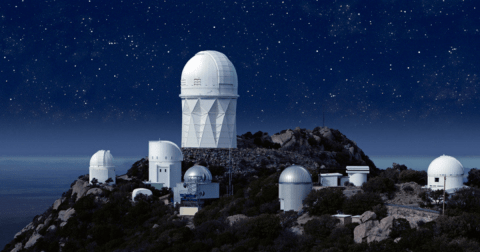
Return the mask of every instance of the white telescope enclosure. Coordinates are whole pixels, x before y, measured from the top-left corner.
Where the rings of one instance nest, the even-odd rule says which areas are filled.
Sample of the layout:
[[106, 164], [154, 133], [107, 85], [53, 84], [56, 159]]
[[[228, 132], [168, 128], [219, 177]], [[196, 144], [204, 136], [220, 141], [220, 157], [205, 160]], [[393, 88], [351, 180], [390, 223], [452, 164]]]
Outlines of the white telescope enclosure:
[[431, 162], [428, 168], [427, 175], [428, 173], [428, 183], [427, 188], [434, 190], [443, 190], [445, 185], [445, 191], [454, 191], [454, 189], [458, 189], [464, 187], [463, 183], [464, 169], [463, 165], [455, 158], [447, 155], [442, 155]]
[[177, 183], [181, 182], [181, 163], [183, 160], [183, 155], [181, 149], [174, 143], [170, 141], [160, 140], [156, 141], [149, 141], [149, 182], [153, 185], [158, 183], [162, 183], [164, 187], [171, 188]]
[[238, 94], [238, 80], [236, 71], [230, 60], [222, 53], [215, 51], [201, 51], [187, 62], [182, 72], [181, 81], [182, 117], [182, 139], [181, 146], [189, 148], [236, 148], [237, 144], [236, 139], [236, 109]]
[[349, 178], [349, 182], [356, 186], [362, 186], [362, 184], [367, 182], [367, 174], [369, 174], [369, 167], [367, 166], [347, 166], [346, 169], [346, 173], [348, 174]]
[[303, 201], [306, 197], [312, 190], [312, 179], [310, 174], [303, 166], [294, 165], [285, 169], [281, 174], [279, 178], [279, 194], [280, 206], [281, 210], [286, 211], [294, 210], [295, 211], [300, 211], [303, 206]]
[[105, 183], [110, 177], [112, 180], [111, 184], [116, 184], [116, 179], [115, 168], [113, 164], [113, 157], [109, 150], [99, 150], [92, 156], [90, 160], [89, 175], [89, 182], [91, 183], [94, 178], [100, 183]]
[[140, 194], [142, 194], [148, 196], [152, 195], [152, 193], [149, 189], [141, 188], [136, 188], [138, 189], [134, 189], [132, 193], [132, 201], [135, 201], [135, 197]]

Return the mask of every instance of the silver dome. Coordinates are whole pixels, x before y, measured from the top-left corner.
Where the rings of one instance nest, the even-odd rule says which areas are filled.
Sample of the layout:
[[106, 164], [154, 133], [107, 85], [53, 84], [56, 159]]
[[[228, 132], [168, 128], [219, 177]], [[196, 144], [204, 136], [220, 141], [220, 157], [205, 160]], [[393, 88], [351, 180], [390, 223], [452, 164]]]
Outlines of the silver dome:
[[304, 167], [296, 165], [294, 165], [285, 169], [281, 174], [279, 180], [279, 184], [310, 184], [312, 183], [312, 179], [310, 174]]
[[198, 165], [195, 165], [187, 170], [184, 176], [184, 182], [211, 182], [212, 178], [212, 174], [211, 173], [206, 167]]

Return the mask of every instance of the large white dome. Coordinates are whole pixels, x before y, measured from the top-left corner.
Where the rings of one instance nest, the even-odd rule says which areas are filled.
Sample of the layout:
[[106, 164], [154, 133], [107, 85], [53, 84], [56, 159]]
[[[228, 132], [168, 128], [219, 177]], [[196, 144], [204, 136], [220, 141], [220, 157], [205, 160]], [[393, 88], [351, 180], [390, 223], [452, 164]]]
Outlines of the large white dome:
[[182, 72], [181, 81], [181, 97], [188, 96], [238, 96], [238, 80], [235, 68], [229, 59], [222, 53], [215, 51], [201, 51], [188, 61]]
[[288, 183], [295, 184], [310, 184], [312, 183], [312, 179], [310, 174], [305, 168], [301, 166], [294, 165], [285, 169], [281, 174], [279, 179], [279, 183], [284, 184]]
[[99, 150], [91, 157], [90, 162], [90, 167], [100, 168], [104, 167], [105, 168], [114, 167], [113, 162], [113, 157], [110, 152], [109, 150]]
[[445, 155], [443, 155], [433, 160], [430, 164], [428, 168], [428, 176], [431, 177], [436, 177], [443, 176], [444, 174], [448, 177], [449, 176], [463, 176], [464, 174], [464, 169], [462, 165], [458, 160], [453, 157]]

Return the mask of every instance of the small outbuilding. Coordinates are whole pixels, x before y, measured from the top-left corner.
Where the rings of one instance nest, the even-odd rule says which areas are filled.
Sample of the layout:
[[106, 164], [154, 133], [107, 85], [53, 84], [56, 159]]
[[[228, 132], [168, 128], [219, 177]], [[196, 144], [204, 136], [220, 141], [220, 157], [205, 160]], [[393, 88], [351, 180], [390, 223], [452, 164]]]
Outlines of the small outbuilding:
[[113, 164], [113, 157], [109, 150], [99, 150], [92, 156], [90, 160], [89, 175], [89, 182], [91, 183], [94, 178], [100, 183], [105, 183], [108, 179], [112, 180], [111, 184], [116, 184], [116, 179], [115, 168]]
[[346, 169], [346, 173], [348, 174], [349, 178], [349, 182], [353, 184], [355, 186], [362, 186], [362, 184], [367, 182], [367, 174], [369, 174], [369, 166], [347, 166]]
[[152, 195], [152, 194], [151, 190], [143, 188], [136, 188], [138, 189], [134, 189], [132, 193], [132, 201], [135, 201], [135, 197], [139, 195], [140, 194], [142, 194], [148, 196]]
[[323, 174], [319, 174], [319, 179], [321, 186], [337, 186], [342, 185], [340, 182], [341, 179], [343, 175], [339, 173], [321, 173]]
[[279, 180], [279, 194], [280, 206], [281, 210], [286, 211], [294, 210], [295, 211], [300, 211], [303, 206], [303, 201], [312, 190], [312, 179], [310, 174], [303, 166], [294, 165], [285, 169], [281, 174]]

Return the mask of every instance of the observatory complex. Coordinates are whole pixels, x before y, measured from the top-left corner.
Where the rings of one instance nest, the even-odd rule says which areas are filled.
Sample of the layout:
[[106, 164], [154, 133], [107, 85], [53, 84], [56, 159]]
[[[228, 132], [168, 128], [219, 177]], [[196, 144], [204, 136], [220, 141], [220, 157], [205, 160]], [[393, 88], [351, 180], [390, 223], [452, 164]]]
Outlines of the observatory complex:
[[182, 72], [181, 79], [182, 119], [182, 137], [181, 144], [182, 148], [237, 148], [236, 135], [236, 109], [238, 94], [238, 80], [236, 71], [230, 60], [222, 53], [215, 51], [201, 51], [187, 62]]
[[303, 206], [303, 201], [312, 190], [312, 179], [310, 174], [305, 168], [301, 166], [294, 165], [285, 169], [281, 174], [279, 178], [279, 194], [280, 206], [281, 210], [286, 211], [294, 210], [295, 211], [299, 211]]
[[94, 178], [97, 179], [98, 183], [105, 183], [110, 177], [113, 181], [112, 184], [116, 184], [116, 179], [115, 168], [113, 164], [113, 157], [109, 150], [99, 150], [92, 156], [90, 160], [89, 175], [89, 182], [91, 183]]
[[427, 175], [428, 173], [428, 185], [425, 187], [434, 190], [443, 190], [445, 184], [445, 191], [449, 193], [454, 193], [458, 189], [465, 187], [463, 184], [464, 169], [462, 164], [455, 158], [447, 155], [442, 155], [431, 162], [428, 168]]

